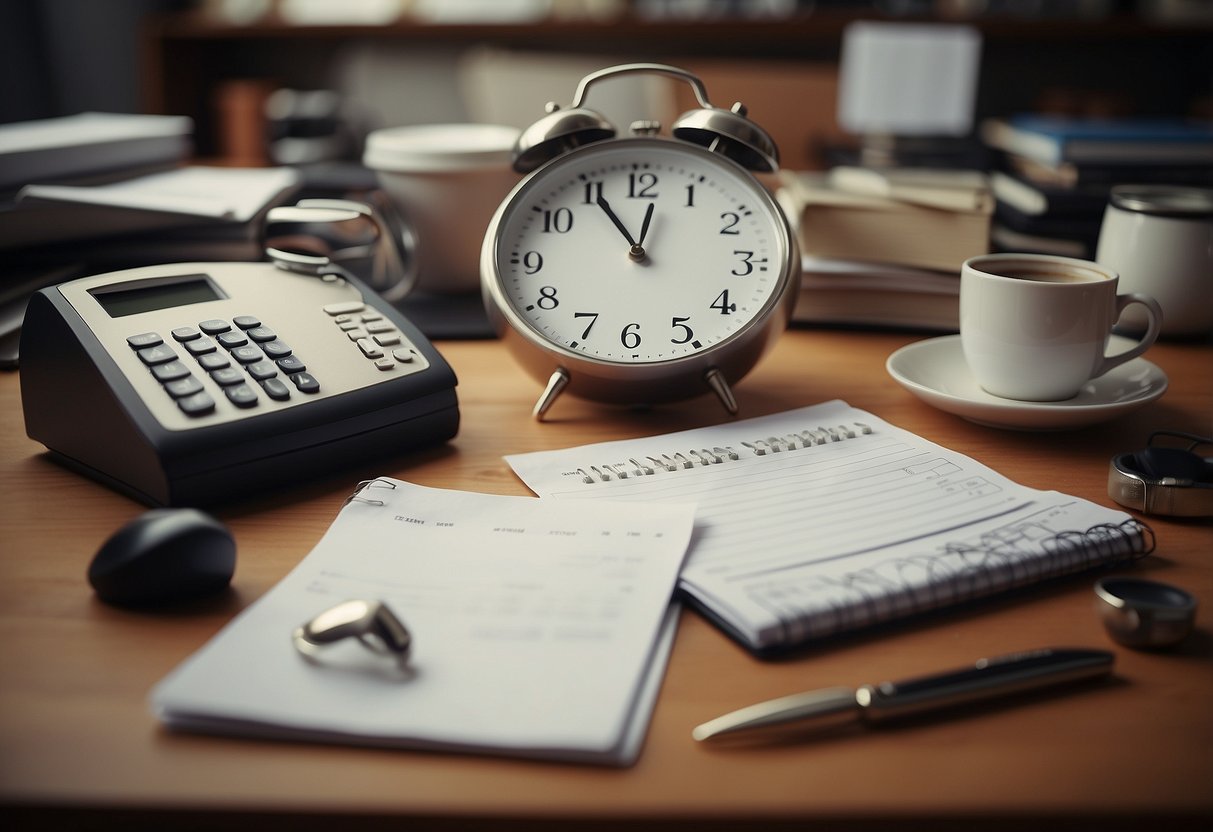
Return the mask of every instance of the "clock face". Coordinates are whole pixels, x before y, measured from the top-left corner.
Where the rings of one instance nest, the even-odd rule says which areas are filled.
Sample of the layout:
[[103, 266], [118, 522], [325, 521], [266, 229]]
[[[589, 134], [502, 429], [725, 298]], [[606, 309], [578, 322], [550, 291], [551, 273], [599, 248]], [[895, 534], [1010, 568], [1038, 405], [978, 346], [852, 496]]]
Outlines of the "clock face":
[[717, 348], [772, 312], [787, 281], [789, 244], [787, 226], [778, 208], [760, 184], [734, 163], [696, 146], [664, 139], [618, 139], [580, 148], [538, 170], [516, 190], [501, 211], [492, 243], [496, 279], [514, 320], [555, 350], [585, 359], [621, 364], [646, 364], [675, 361]]

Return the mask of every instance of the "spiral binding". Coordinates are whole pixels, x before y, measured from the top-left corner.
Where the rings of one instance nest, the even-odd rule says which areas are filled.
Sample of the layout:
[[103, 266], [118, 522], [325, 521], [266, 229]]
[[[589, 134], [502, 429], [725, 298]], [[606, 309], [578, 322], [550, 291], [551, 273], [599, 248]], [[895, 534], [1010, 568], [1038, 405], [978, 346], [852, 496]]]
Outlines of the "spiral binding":
[[[599, 464], [577, 469], [576, 473], [582, 477], [582, 482], [588, 484], [648, 476], [663, 472], [671, 472], [724, 463], [741, 459], [741, 453], [731, 446], [693, 449], [656, 456], [646, 456], [645, 462], [633, 457], [622, 463]], [[740, 442], [742, 446], [755, 456], [787, 452], [846, 440], [874, 433], [873, 429], [864, 423], [854, 422], [850, 425], [808, 428], [797, 432]]]
[[998, 532], [983, 535], [977, 544], [950, 544], [941, 552], [901, 558], [836, 577], [813, 576], [795, 585], [784, 584], [774, 595], [786, 599], [787, 608], [775, 610], [788, 645], [902, 618], [907, 614], [924, 612], [1093, 568], [1117, 566], [1143, 558], [1156, 548], [1153, 528], [1133, 517], [1119, 524], [1100, 524], [1083, 531], [1061, 532], [1023, 544], [1030, 538], [1024, 534], [1004, 535]]

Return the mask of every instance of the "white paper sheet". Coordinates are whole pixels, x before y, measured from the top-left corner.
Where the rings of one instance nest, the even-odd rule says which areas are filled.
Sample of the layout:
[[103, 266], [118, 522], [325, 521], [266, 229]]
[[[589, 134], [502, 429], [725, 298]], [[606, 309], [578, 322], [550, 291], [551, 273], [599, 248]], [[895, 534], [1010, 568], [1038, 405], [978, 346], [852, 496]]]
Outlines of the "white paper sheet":
[[[507, 754], [625, 765], [638, 754], [676, 623], [670, 599], [694, 523], [694, 506], [569, 503], [438, 490], [383, 478], [361, 492], [381, 505], [356, 500], [345, 506], [325, 537], [294, 571], [153, 690], [152, 706], [169, 725], [184, 729]], [[348, 599], [383, 600], [406, 623], [415, 639], [408, 676], [371, 661], [355, 666], [356, 644], [330, 647], [333, 662], [309, 664], [293, 648], [291, 631], [323, 610]]]

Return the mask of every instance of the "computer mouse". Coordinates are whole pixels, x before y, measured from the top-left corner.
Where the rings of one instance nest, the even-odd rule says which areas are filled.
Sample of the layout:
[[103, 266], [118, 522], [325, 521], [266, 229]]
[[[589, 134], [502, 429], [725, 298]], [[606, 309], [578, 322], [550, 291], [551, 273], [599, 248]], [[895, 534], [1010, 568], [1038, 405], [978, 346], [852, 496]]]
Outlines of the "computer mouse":
[[95, 554], [88, 569], [88, 579], [100, 600], [119, 606], [154, 606], [198, 598], [221, 591], [229, 585], [235, 569], [236, 549], [234, 538], [227, 527], [209, 514], [190, 508], [162, 508], [147, 511], [114, 533]]

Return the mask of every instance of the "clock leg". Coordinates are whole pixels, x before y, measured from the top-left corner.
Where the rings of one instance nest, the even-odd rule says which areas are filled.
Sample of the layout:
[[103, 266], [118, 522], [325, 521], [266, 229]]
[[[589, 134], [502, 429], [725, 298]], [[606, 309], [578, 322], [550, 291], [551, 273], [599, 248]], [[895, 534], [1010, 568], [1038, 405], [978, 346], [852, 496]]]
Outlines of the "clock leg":
[[729, 414], [734, 415], [738, 412], [738, 406], [735, 398], [723, 374], [716, 368], [712, 368], [705, 375], [705, 380], [719, 399]]
[[534, 406], [532, 414], [537, 421], [542, 421], [547, 411], [568, 385], [570, 378], [569, 372], [562, 368], [557, 368], [550, 377], [545, 390]]

